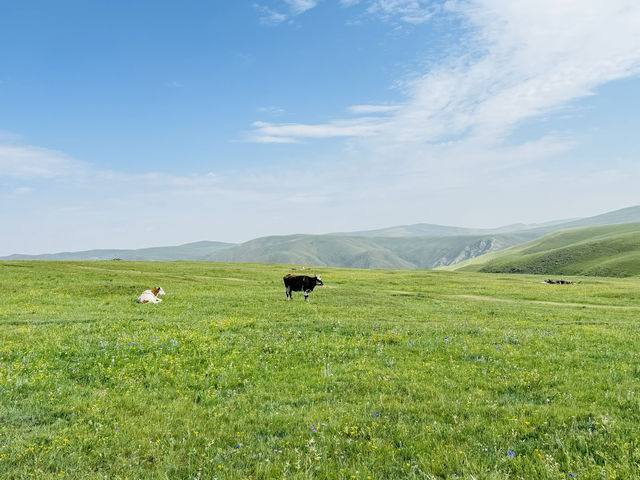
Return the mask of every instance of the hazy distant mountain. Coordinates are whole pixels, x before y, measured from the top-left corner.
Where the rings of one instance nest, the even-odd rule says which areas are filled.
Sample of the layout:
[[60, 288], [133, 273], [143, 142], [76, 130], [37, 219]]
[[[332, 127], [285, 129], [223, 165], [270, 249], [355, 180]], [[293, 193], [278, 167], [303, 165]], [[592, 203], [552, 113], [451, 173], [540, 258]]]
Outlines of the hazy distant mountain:
[[492, 235], [499, 234], [529, 232], [540, 236], [552, 232], [570, 228], [640, 222], [640, 206], [634, 206], [594, 216], [580, 219], [556, 220], [538, 224], [526, 224], [520, 223], [489, 229], [457, 227], [428, 224], [424, 223], [391, 227], [373, 230], [353, 232], [343, 232], [332, 234], [338, 236], [381, 237], [412, 237], [419, 236], [436, 237]]
[[142, 248], [144, 249], [106, 249], [36, 255], [22, 255], [18, 254], [0, 258], [4, 260], [108, 260], [117, 259], [133, 261], [148, 261], [201, 260], [208, 255], [220, 249], [227, 248], [235, 244], [211, 241], [201, 241], [177, 246]]
[[480, 229], [424, 224], [407, 225], [367, 231], [338, 233], [327, 235], [296, 235], [263, 237], [240, 244], [204, 241], [177, 246], [148, 248], [133, 250], [96, 250], [40, 255], [13, 255], [2, 259], [7, 260], [29, 259], [38, 260], [108, 260], [116, 258], [124, 260], [169, 261], [175, 260], [284, 263], [340, 267], [398, 269], [422, 268], [427, 269], [456, 264], [481, 255], [525, 243], [555, 231], [578, 227], [640, 222], [640, 205], [583, 219], [556, 221], [533, 225], [517, 224], [491, 229]]
[[397, 226], [373, 230], [350, 232], [340, 232], [331, 235], [339, 236], [403, 238], [412, 237], [442, 237], [465, 236], [473, 236], [492, 235], [506, 233], [514, 233], [541, 228], [545, 228], [554, 225], [569, 222], [569, 220], [562, 220], [541, 224], [530, 225], [519, 223], [491, 229], [468, 228], [427, 224], [422, 223], [418, 224]]
[[397, 226], [373, 230], [349, 232], [339, 232], [330, 235], [339, 236], [362, 237], [383, 237], [400, 238], [420, 236], [425, 237], [436, 237], [485, 234], [488, 230], [483, 230], [468, 228], [437, 225], [420, 223], [420, 224], [407, 225]]

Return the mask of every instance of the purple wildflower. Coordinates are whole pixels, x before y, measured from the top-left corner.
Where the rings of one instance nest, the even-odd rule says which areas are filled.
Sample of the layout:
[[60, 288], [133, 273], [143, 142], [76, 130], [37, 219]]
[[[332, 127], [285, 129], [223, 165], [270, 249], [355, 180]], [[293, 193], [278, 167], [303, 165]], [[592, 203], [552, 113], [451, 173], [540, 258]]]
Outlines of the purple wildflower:
[[569, 474], [570, 477], [574, 478], [575, 476], [571, 471]]
[[508, 449], [507, 453], [510, 458], [514, 458], [516, 455], [517, 454], [513, 451], [509, 449]]

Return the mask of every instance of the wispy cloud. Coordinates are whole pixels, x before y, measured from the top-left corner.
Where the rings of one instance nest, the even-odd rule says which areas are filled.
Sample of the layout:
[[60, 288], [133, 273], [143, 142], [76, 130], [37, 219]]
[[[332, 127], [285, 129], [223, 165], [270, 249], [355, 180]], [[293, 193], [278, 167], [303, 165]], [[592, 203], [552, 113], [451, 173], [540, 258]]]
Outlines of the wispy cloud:
[[[461, 17], [469, 27], [472, 47], [464, 57], [452, 55], [440, 64], [404, 83], [406, 101], [400, 106], [357, 105], [347, 109], [352, 113], [367, 115], [374, 113], [387, 114], [379, 118], [337, 119], [321, 124], [270, 124], [256, 121], [254, 138], [284, 138], [288, 141], [306, 138], [349, 137], [373, 137], [369, 145], [377, 149], [412, 144], [412, 148], [422, 145], [467, 141], [472, 143], [499, 144], [518, 126], [529, 119], [556, 112], [575, 100], [592, 94], [597, 87], [612, 80], [638, 74], [640, 69], [640, 3], [630, 0], [533, 0], [461, 0], [445, 3], [446, 14]], [[434, 10], [428, 2], [405, 0], [378, 0], [369, 7], [370, 11], [383, 15], [405, 15]]]
[[420, 24], [429, 21], [437, 12], [441, 10], [441, 4], [431, 0], [375, 0], [370, 2], [371, 3], [367, 10], [370, 14], [382, 17], [387, 20], [396, 18], [408, 23], [415, 24]]
[[249, 137], [248, 141], [256, 141], [262, 143], [288, 143], [303, 139], [317, 139], [337, 137], [369, 137], [380, 133], [384, 126], [384, 121], [379, 118], [371, 117], [364, 117], [353, 120], [338, 120], [329, 123], [316, 125], [298, 124], [276, 124], [265, 122], [254, 122], [255, 129]]
[[4, 145], [0, 144], [0, 178], [4, 177], [24, 179], [64, 177], [84, 169], [86, 165], [73, 159], [61, 152], [57, 151], [33, 146], [23, 145]]
[[393, 112], [398, 110], [402, 107], [398, 105], [355, 105], [353, 106], [349, 106], [347, 110], [352, 113], [361, 114], [365, 114], [386, 113]]
[[287, 14], [277, 11], [265, 6], [257, 4], [254, 4], [254, 7], [258, 12], [260, 16], [260, 21], [265, 25], [277, 25], [285, 21], [289, 18]]
[[290, 20], [317, 6], [317, 0], [282, 0], [281, 7], [276, 9], [260, 4], [254, 4], [254, 8], [259, 12], [261, 21], [263, 24], [270, 25], [277, 25]]
[[317, 4], [317, 0], [284, 0], [285, 2], [290, 8], [293, 14], [297, 15], [303, 13], [308, 10], [315, 7]]
[[285, 113], [285, 109], [279, 106], [275, 105], [269, 105], [271, 106], [266, 106], [258, 107], [256, 110], [261, 113], [265, 113], [276, 116], [281, 115]]

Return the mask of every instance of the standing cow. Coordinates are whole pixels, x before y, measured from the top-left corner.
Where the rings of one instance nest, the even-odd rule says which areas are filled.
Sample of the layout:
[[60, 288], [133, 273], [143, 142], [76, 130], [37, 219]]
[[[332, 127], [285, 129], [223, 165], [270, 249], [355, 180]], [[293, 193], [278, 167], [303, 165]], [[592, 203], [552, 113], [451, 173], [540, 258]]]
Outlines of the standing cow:
[[289, 301], [292, 297], [292, 291], [304, 291], [305, 301], [309, 302], [308, 297], [310, 292], [317, 286], [322, 286], [323, 283], [319, 275], [313, 277], [287, 274], [283, 279], [286, 289], [287, 300]]

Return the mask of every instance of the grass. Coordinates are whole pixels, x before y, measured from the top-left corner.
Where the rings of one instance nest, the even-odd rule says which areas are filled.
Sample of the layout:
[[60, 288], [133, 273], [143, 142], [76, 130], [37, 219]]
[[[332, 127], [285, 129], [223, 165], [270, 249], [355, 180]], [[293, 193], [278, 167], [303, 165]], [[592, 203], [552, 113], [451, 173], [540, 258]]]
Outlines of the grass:
[[[576, 285], [545, 285], [538, 276], [421, 271], [375, 271], [316, 268], [327, 287], [314, 290], [307, 305], [299, 293], [287, 303], [281, 277], [291, 269], [286, 266], [250, 264], [104, 262], [0, 262], [0, 478], [165, 479], [308, 478], [371, 479], [416, 478], [537, 479], [566, 478], [617, 479], [640, 478], [640, 279], [579, 278]], [[159, 283], [168, 293], [160, 305], [139, 305], [134, 301], [140, 292]]]

